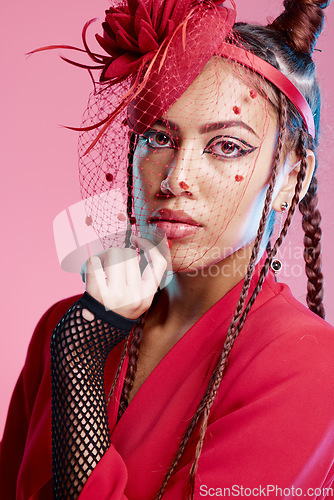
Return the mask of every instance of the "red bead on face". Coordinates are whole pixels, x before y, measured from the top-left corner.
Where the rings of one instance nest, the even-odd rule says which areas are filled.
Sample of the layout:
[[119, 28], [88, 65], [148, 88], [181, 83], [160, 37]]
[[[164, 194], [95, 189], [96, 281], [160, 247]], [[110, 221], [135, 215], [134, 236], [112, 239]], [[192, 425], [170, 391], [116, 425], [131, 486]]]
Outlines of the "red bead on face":
[[251, 90], [250, 91], [250, 96], [253, 100], [254, 99], [257, 97], [257, 92], [253, 89]]
[[189, 186], [186, 182], [182, 181], [179, 184], [180, 188], [184, 190], [188, 190], [189, 188]]

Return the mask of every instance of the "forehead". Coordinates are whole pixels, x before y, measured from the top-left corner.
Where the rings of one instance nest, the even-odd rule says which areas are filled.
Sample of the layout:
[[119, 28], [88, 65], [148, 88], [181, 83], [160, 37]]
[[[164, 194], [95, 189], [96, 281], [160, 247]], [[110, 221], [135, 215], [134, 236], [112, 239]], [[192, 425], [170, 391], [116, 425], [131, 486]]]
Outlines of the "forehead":
[[184, 93], [169, 109], [162, 117], [176, 124], [181, 128], [192, 129], [203, 129], [208, 123], [223, 122], [233, 123], [236, 127], [241, 121], [251, 127], [259, 137], [264, 135], [270, 124], [274, 126], [277, 125], [277, 116], [268, 98], [265, 97], [263, 86], [255, 74], [237, 64], [231, 63], [220, 57], [215, 57], [208, 62], [202, 71]]

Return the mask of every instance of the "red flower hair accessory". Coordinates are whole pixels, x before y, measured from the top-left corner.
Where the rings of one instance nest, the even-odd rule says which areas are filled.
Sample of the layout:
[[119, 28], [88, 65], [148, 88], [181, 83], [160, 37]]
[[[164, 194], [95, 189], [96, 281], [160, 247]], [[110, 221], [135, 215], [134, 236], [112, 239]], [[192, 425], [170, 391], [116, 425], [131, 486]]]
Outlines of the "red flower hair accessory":
[[111, 8], [106, 11], [105, 21], [102, 25], [104, 29], [103, 38], [97, 33], [96, 38], [101, 47], [110, 55], [101, 74], [101, 81], [110, 80], [115, 82], [120, 81], [136, 71], [144, 63], [150, 60], [163, 42], [171, 36], [178, 25], [183, 20], [192, 0], [181, 1], [177, 0], [169, 0], [165, 2], [137, 0], [128, 0], [128, 4], [117, 8]]
[[[224, 6], [225, 0], [121, 0], [119, 6], [108, 8], [103, 26], [103, 37], [96, 33], [96, 40], [108, 55], [97, 54], [91, 51], [86, 40], [86, 33], [89, 26], [94, 20], [88, 21], [83, 30], [84, 49], [65, 45], [43, 47], [32, 52], [60, 48], [65, 48], [87, 53], [97, 66], [90, 66], [61, 57], [66, 61], [82, 68], [102, 70], [100, 81], [112, 85], [126, 81], [131, 81], [128, 91], [119, 99], [119, 103], [108, 117], [91, 126], [82, 128], [68, 127], [74, 130], [88, 131], [98, 127], [102, 128], [87, 152], [94, 146], [114, 119], [118, 115], [128, 107], [128, 119], [131, 129], [140, 135], [177, 100], [201, 71], [212, 56], [216, 54], [224, 55], [219, 49], [220, 44], [224, 44], [233, 27], [236, 16], [235, 0], [230, 0], [233, 9]], [[314, 120], [308, 104], [294, 84], [267, 63], [257, 63], [254, 68], [247, 60], [256, 57], [241, 47], [231, 48], [225, 55], [247, 66], [265, 77], [280, 89], [296, 106], [303, 118], [309, 133], [314, 136]], [[172, 66], [169, 60], [178, 58], [178, 65]], [[235, 52], [239, 54], [239, 59], [230, 55]], [[158, 102], [161, 97], [164, 102]]]
[[[194, 12], [198, 6], [206, 2], [187, 0], [168, 0], [164, 1], [152, 0], [127, 0], [127, 4], [114, 8], [107, 9], [105, 21], [102, 25], [104, 30], [103, 38], [97, 33], [96, 38], [101, 47], [111, 56], [107, 59], [103, 58], [105, 65], [101, 75], [100, 81], [110, 80], [116, 83], [134, 73], [144, 64], [151, 60], [157, 52], [172, 36], [179, 25], [186, 19], [188, 14]], [[223, 5], [225, 0], [212, 0], [208, 6]]]
[[[97, 54], [89, 48], [86, 38], [87, 29], [95, 19], [88, 21], [84, 27], [82, 36], [84, 49], [65, 45], [57, 45], [40, 48], [32, 52], [60, 48], [71, 49], [88, 54], [97, 65], [87, 65], [62, 57], [67, 62], [79, 67], [90, 70], [102, 70], [100, 81], [109, 87], [125, 82], [128, 90], [118, 98], [118, 103], [109, 116], [88, 127], [67, 127], [79, 131], [88, 131], [100, 127], [99, 133], [88, 148], [86, 154], [92, 149], [117, 116], [127, 108], [130, 128], [138, 134], [142, 133], [150, 126], [177, 100], [199, 74], [232, 30], [236, 17], [234, 0], [229, 0], [234, 8], [228, 8], [224, 6], [226, 0], [121, 0], [120, 4], [107, 10], [103, 28], [103, 36], [96, 34], [97, 41], [107, 54]], [[119, 95], [115, 86], [115, 95]]]
[[[84, 29], [83, 40], [87, 52], [98, 65], [95, 69], [102, 69], [100, 81], [113, 85], [131, 78], [132, 86], [120, 101], [118, 106], [103, 125], [94, 145], [117, 115], [128, 106], [129, 126], [137, 133], [141, 133], [155, 122], [178, 98], [189, 86], [228, 35], [235, 23], [236, 12], [223, 6], [224, 0], [127, 0], [122, 5], [108, 9], [103, 26], [103, 37], [97, 34], [96, 38], [101, 47], [107, 52], [108, 56], [100, 56], [91, 52], [85, 40], [88, 22]], [[79, 65], [88, 69], [94, 69], [90, 66]], [[149, 98], [150, 106], [145, 105]]]

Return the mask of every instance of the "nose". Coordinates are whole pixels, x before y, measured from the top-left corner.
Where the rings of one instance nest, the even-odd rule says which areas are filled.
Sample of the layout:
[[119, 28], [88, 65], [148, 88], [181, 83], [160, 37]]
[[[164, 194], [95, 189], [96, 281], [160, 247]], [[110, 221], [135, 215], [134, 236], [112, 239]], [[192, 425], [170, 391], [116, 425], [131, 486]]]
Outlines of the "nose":
[[161, 183], [161, 191], [165, 194], [171, 194], [175, 196], [183, 196], [188, 198], [197, 199], [199, 194], [199, 187], [201, 152], [190, 143], [188, 143], [176, 150], [173, 158], [169, 163], [166, 169], [164, 178]]

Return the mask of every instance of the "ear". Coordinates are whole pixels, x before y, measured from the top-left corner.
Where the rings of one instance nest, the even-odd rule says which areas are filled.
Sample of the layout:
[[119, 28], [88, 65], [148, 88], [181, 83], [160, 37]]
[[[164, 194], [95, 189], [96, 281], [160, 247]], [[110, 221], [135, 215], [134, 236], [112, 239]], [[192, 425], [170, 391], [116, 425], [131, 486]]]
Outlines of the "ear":
[[[292, 153], [287, 156], [285, 164], [283, 166], [283, 171], [286, 171], [281, 187], [273, 202], [272, 207], [275, 211], [279, 212], [283, 211], [281, 207], [283, 203], [288, 203], [290, 207], [293, 198], [297, 181], [297, 177], [300, 170], [300, 166], [301, 160], [298, 160], [296, 153]], [[299, 202], [304, 197], [309, 187], [314, 172], [315, 164], [315, 156], [313, 150], [307, 150], [307, 166], [305, 178], [303, 182]]]

